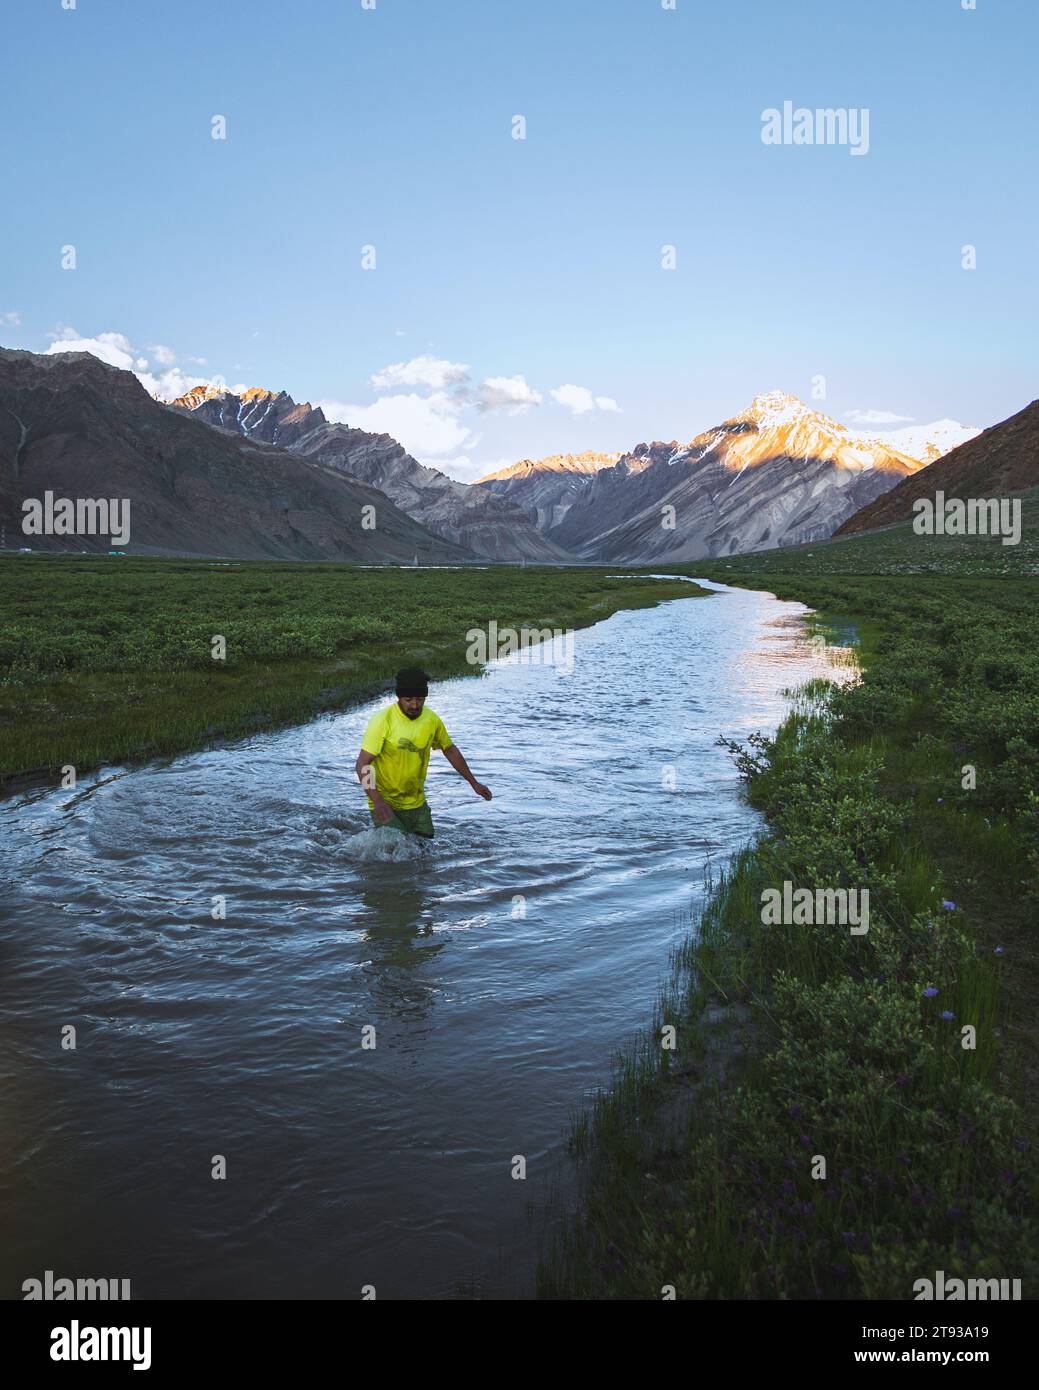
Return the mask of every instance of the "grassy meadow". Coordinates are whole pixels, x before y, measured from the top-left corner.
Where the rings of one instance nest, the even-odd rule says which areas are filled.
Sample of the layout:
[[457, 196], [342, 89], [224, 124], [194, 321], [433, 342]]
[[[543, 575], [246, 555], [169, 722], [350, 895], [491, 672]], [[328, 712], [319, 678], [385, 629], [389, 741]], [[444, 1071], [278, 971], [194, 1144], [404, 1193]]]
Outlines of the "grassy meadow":
[[[617, 610], [703, 594], [688, 582], [615, 577], [616, 569], [501, 567], [432, 570], [275, 562], [224, 562], [106, 556], [1, 554], [0, 564], [0, 784], [8, 788], [26, 777], [52, 776], [67, 763], [81, 773], [104, 763], [179, 753], [214, 740], [308, 719], [378, 693], [401, 665], [422, 663], [437, 679], [480, 672], [466, 661], [466, 631], [495, 619], [500, 627], [577, 628], [599, 621]], [[226, 638], [226, 658], [214, 660], [212, 638]]]
[[[1039, 1093], [1039, 952], [1039, 679], [1036, 503], [1029, 499], [1022, 545], [1008, 548], [991, 538], [917, 537], [907, 525], [861, 537], [678, 567], [686, 572], [803, 601], [840, 626], [857, 626], [862, 680], [840, 688], [820, 681], [805, 689], [774, 740], [757, 737], [730, 750], [768, 829], [709, 889], [706, 910], [674, 962], [655, 1022], [617, 1062], [614, 1085], [576, 1118], [571, 1143], [581, 1171], [582, 1199], [541, 1268], [540, 1293], [551, 1298], [652, 1298], [763, 1299], [911, 1299], [921, 1278], [1021, 1278], [1025, 1298], [1037, 1296], [1036, 1146]], [[860, 936], [839, 925], [763, 925], [762, 891], [794, 887], [869, 889], [869, 932]]]

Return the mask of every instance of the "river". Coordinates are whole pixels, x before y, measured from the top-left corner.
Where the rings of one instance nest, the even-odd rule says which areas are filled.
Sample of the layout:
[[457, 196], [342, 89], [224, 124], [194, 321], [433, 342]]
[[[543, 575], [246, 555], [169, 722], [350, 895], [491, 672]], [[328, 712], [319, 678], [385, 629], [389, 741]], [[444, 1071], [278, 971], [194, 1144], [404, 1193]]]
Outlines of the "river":
[[[71, 791], [34, 788], [0, 802], [3, 869], [0, 1226], [4, 1232], [1, 1297], [20, 1297], [23, 1279], [44, 1276], [130, 1278], [133, 1298], [355, 1298], [371, 1285], [379, 1298], [529, 1297], [547, 1182], [565, 1185], [568, 1117], [608, 1077], [611, 1057], [650, 1017], [672, 946], [691, 927], [708, 856], [715, 872], [760, 826], [716, 737], [774, 730], [790, 706], [785, 690], [832, 668], [805, 636], [802, 605], [708, 584], [714, 594], [621, 613], [575, 635], [573, 674], [516, 658], [491, 664], [484, 676], [434, 683], [428, 700], [495, 799], [485, 803], [434, 752], [427, 789], [438, 837], [428, 845], [370, 829], [353, 767], [367, 717], [390, 697], [297, 727], [133, 768], [106, 768]], [[512, 1177], [516, 1155], [526, 1159], [526, 1180]], [[76, 1028], [75, 1049], [61, 1045], [66, 1026]]]

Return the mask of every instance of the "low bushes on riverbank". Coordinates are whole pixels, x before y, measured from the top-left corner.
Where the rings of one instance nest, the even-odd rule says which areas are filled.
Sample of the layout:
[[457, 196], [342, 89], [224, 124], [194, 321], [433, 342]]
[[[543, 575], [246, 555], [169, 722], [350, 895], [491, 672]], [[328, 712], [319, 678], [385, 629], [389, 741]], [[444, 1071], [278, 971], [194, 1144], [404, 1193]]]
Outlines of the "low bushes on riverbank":
[[[705, 593], [689, 582], [617, 576], [614, 569], [503, 567], [452, 570], [368, 569], [349, 565], [203, 561], [67, 555], [2, 555], [0, 563], [5, 615], [0, 633], [0, 781], [74, 765], [80, 773], [103, 762], [183, 752], [212, 739], [303, 720], [372, 695], [401, 665], [422, 662], [439, 679], [478, 671], [466, 659], [466, 632], [495, 620], [500, 627], [577, 628], [599, 621], [616, 611]], [[226, 638], [226, 658], [214, 661], [212, 638]]]
[[[575, 1127], [574, 1146], [583, 1164], [583, 1201], [541, 1272], [543, 1297], [660, 1298], [670, 1285], [679, 1298], [913, 1298], [917, 1279], [1021, 1278], [1027, 1298], [1039, 1288], [1039, 1234], [1035, 1221], [1035, 1123], [1039, 1054], [1035, 1022], [1039, 670], [1034, 635], [1038, 588], [1035, 581], [794, 575], [758, 556], [689, 567], [692, 573], [768, 589], [864, 626], [867, 640], [863, 682], [834, 691], [810, 690], [776, 737], [733, 751], [770, 828], [760, 843], [738, 856], [711, 897], [696, 936], [681, 953], [657, 1023], [676, 1027], [677, 1050], [665, 1050], [658, 1030], [642, 1038], [619, 1071], [615, 1085]], [[762, 892], [785, 883], [812, 889], [841, 886], [869, 891], [869, 932], [858, 935], [839, 925], [763, 925]]]

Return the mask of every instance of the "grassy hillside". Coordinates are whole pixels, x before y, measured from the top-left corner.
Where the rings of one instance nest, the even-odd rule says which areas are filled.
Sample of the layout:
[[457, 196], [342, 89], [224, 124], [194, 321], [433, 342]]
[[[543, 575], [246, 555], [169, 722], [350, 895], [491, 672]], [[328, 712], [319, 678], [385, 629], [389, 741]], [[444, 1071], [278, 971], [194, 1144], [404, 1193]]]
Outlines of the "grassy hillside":
[[[822, 682], [805, 692], [776, 738], [733, 749], [754, 803], [768, 816], [768, 833], [734, 861], [681, 953], [655, 1024], [619, 1063], [615, 1084], [575, 1126], [573, 1148], [582, 1165], [583, 1201], [542, 1271], [541, 1292], [550, 1297], [657, 1298], [671, 1285], [679, 1298], [914, 1298], [914, 1281], [935, 1276], [1022, 1278], [1027, 1299], [1039, 1288], [1035, 1145], [1039, 1081], [1037, 911], [1039, 900], [1039, 667], [1034, 527], [1017, 548], [984, 538], [917, 537], [907, 526], [847, 540], [680, 567], [691, 574], [775, 592], [860, 627], [863, 680], [837, 691]], [[869, 932], [857, 936], [841, 925], [765, 925], [762, 893], [784, 885], [869, 890]], [[674, 1051], [661, 1028], [677, 1030]]]

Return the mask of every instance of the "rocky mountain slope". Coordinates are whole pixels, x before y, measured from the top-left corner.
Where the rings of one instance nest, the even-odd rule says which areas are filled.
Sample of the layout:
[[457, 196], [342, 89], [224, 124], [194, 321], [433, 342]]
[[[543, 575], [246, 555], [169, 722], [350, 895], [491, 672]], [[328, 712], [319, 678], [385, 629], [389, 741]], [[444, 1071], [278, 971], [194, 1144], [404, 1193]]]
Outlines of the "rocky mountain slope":
[[621, 457], [620, 453], [603, 454], [589, 451], [578, 455], [568, 454], [547, 456], [538, 460], [526, 459], [485, 476], [477, 481], [478, 487], [497, 482], [504, 486], [490, 489], [497, 496], [516, 501], [542, 532], [559, 525], [574, 502], [583, 494], [583, 480], [604, 468], [613, 467]]
[[525, 511], [510, 499], [453, 479], [435, 469], [420, 464], [390, 435], [373, 433], [328, 421], [320, 409], [297, 403], [284, 392], [274, 393], [257, 388], [238, 394], [199, 386], [170, 404], [171, 408], [219, 429], [286, 448], [329, 469], [384, 491], [395, 505], [429, 531], [479, 557], [500, 560], [558, 561], [573, 558], [551, 538], [542, 534]]
[[548, 505], [542, 494], [546, 482], [531, 470], [495, 476], [479, 484], [520, 503], [531, 517], [543, 516], [547, 534], [560, 545], [585, 558], [639, 562], [693, 559], [782, 546], [829, 536], [843, 520], [920, 468], [919, 462], [876, 441], [864, 439], [790, 395], [774, 392], [755, 398], [748, 409], [680, 446], [678, 442], [641, 444], [614, 464], [574, 476], [558, 507], [550, 490]]
[[[23, 535], [23, 501], [53, 492], [55, 499], [129, 499], [131, 540], [118, 548], [129, 551], [255, 558], [341, 560], [449, 563], [472, 554], [430, 533], [372, 487], [270, 444], [232, 436], [157, 403], [132, 373], [110, 366], [88, 352], [46, 355], [0, 349], [0, 518], [9, 548], [23, 543], [35, 549], [104, 551], [112, 547], [108, 535]], [[374, 506], [375, 530], [362, 529], [362, 507]]]
[[1039, 403], [1038, 399], [1013, 416], [991, 427], [945, 455], [922, 471], [906, 478], [885, 495], [874, 500], [842, 523], [835, 534], [846, 535], [912, 519], [914, 501], [923, 497], [932, 498], [941, 490], [947, 498], [975, 499], [994, 498], [1039, 485]]

